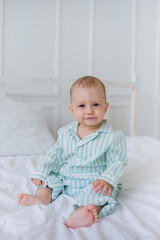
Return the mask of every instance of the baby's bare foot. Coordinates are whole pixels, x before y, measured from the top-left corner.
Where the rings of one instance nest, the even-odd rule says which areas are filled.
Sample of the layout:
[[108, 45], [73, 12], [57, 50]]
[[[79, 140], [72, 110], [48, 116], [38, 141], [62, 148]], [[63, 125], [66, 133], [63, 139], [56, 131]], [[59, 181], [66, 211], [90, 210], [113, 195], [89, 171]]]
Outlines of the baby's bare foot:
[[90, 204], [83, 207], [80, 207], [71, 213], [71, 214], [67, 220], [65, 224], [67, 227], [72, 228], [87, 227], [91, 225], [95, 222], [97, 221], [97, 214], [96, 207], [92, 204]]
[[37, 204], [44, 204], [42, 200], [39, 198], [35, 196], [27, 194], [22, 193], [17, 196], [19, 200], [19, 204], [22, 205], [27, 206], [31, 206]]

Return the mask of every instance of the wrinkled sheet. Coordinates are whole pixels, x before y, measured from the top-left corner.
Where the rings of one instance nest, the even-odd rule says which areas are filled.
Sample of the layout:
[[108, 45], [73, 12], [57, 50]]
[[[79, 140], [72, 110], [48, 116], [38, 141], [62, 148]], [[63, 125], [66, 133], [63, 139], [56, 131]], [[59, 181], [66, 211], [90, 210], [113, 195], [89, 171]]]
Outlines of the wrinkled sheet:
[[0, 240], [37, 240], [61, 240], [79, 240], [81, 239], [86, 240], [90, 239], [95, 240], [147, 240], [160, 240], [160, 141], [149, 137], [133, 137], [127, 138], [128, 152], [128, 157], [129, 163], [122, 178], [123, 184], [123, 189], [118, 193], [117, 200], [117, 205], [112, 213], [91, 226], [87, 228], [69, 229], [63, 224], [72, 211], [74, 200], [66, 195], [59, 196], [57, 200], [48, 206], [38, 205], [27, 207], [18, 205], [17, 194], [21, 192], [29, 193], [33, 193], [30, 177], [36, 164], [42, 156], [35, 156], [29, 157], [23, 156], [17, 157], [13, 156], [0, 158]]

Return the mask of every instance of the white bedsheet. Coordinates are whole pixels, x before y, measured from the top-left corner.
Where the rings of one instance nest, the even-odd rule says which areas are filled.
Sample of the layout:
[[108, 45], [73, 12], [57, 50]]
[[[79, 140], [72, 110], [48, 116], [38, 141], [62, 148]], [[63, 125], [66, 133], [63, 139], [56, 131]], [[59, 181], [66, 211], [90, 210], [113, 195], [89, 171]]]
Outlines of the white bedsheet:
[[123, 190], [118, 194], [117, 201], [118, 203], [113, 213], [87, 228], [69, 229], [63, 224], [65, 220], [73, 210], [73, 200], [65, 195], [61, 195], [55, 202], [47, 206], [37, 205], [29, 207], [19, 206], [17, 199], [17, 194], [21, 192], [32, 193], [32, 188], [30, 180], [30, 176], [37, 161], [39, 160], [40, 156], [24, 157], [10, 157], [0, 158], [0, 240], [33, 240], [61, 240], [79, 240], [81, 239], [86, 240], [90, 239], [95, 240], [156, 240], [160, 240], [160, 141], [147, 137], [135, 137], [131, 138], [127, 138], [128, 148], [128, 154], [129, 164], [122, 178], [123, 182]]

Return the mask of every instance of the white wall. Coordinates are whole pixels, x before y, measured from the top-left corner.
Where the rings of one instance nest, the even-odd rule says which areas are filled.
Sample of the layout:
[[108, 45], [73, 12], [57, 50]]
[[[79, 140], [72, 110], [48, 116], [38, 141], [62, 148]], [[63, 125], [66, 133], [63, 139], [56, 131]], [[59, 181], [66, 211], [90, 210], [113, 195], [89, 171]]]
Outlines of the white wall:
[[[7, 94], [13, 98], [42, 105], [49, 116], [53, 110], [57, 129], [73, 120], [68, 108], [69, 102], [69, 88], [76, 78], [86, 75], [94, 75], [98, 77], [102, 80], [130, 82], [136, 77], [138, 82], [137, 101], [137, 135], [147, 135], [160, 138], [160, 86], [159, 82], [160, 56], [160, 0], [59, 0], [0, 0], [0, 76], [5, 80]], [[112, 119], [113, 125], [117, 128], [122, 128], [128, 135], [130, 122], [129, 115], [129, 105], [125, 104], [130, 100], [130, 93], [121, 91], [116, 94], [116, 100], [117, 105], [111, 106]]]

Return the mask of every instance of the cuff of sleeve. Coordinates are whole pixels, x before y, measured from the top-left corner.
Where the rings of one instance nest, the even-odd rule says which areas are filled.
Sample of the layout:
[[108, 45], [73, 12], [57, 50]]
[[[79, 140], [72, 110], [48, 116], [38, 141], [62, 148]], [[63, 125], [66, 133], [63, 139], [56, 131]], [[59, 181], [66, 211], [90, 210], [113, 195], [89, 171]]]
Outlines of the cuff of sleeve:
[[108, 176], [104, 176], [102, 175], [99, 179], [105, 180], [107, 182], [113, 186], [111, 187], [117, 188], [118, 183], [112, 178], [111, 178]]
[[39, 180], [45, 181], [47, 179], [47, 175], [37, 172], [36, 172], [32, 174], [31, 179], [36, 178], [37, 179], [41, 179]]

